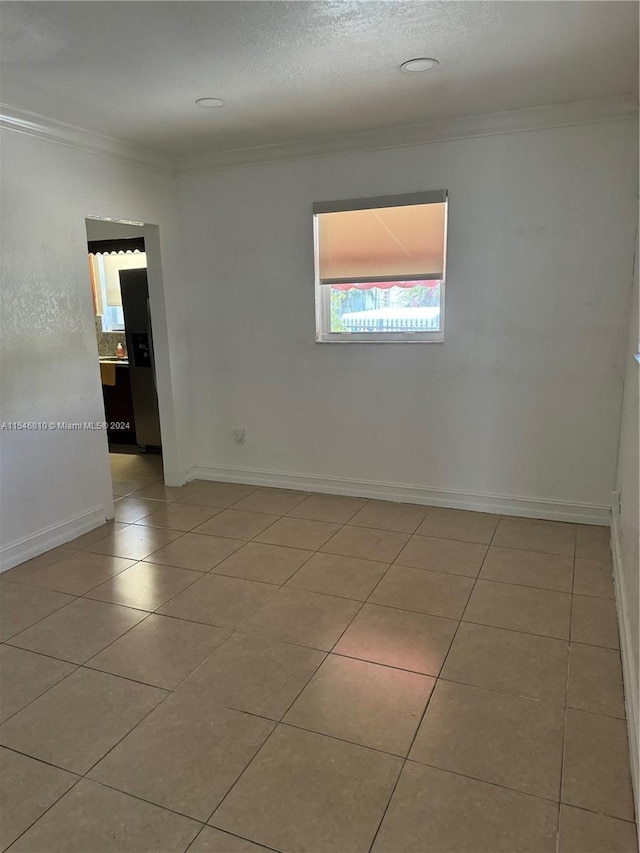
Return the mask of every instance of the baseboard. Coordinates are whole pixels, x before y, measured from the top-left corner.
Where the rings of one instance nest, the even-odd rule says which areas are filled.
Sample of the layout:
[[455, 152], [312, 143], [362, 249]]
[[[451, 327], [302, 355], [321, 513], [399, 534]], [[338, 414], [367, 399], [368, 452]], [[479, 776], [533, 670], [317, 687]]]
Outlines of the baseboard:
[[618, 619], [620, 642], [630, 753], [630, 762], [636, 812], [636, 817], [640, 816], [640, 745], [639, 738], [640, 712], [639, 703], [640, 685], [638, 681], [639, 675], [633, 664], [632, 650], [633, 646], [632, 631], [627, 607], [628, 599], [622, 568], [622, 559], [619, 538], [619, 517], [614, 510], [612, 522], [612, 535], [611, 535], [616, 604]]
[[611, 510], [609, 506], [602, 506], [497, 495], [479, 494], [440, 490], [404, 484], [330, 478], [309, 475], [227, 467], [197, 465], [188, 470], [187, 481], [196, 479], [232, 482], [325, 493], [413, 503], [522, 517], [537, 518], [609, 526]]
[[97, 527], [105, 522], [105, 511], [103, 507], [98, 507], [77, 515], [66, 521], [43, 530], [31, 536], [26, 537], [0, 549], [0, 573], [73, 539]]

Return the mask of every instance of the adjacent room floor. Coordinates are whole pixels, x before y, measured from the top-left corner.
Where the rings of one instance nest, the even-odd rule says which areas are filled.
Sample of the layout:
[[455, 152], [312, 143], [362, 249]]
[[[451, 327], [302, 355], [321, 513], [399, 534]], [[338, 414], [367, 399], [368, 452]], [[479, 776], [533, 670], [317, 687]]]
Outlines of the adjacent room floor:
[[497, 853], [579, 853], [636, 851], [622, 681], [607, 529], [518, 519], [422, 506], [211, 482], [170, 489], [162, 484], [161, 457], [113, 454], [116, 521], [7, 572], [0, 579], [2, 599], [2, 825], [0, 848], [31, 853], [127, 853], [131, 851], [247, 853], [273, 849], [285, 853]]

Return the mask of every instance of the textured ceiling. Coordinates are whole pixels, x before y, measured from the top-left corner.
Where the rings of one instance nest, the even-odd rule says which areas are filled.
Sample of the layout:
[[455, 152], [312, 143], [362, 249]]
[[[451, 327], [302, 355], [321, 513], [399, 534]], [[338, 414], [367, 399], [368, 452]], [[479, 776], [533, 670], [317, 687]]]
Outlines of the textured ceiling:
[[[635, 2], [404, 2], [350, 2], [271, 2], [7, 2], [1, 4], [2, 102], [174, 156], [329, 137], [455, 117], [634, 92], [637, 83], [638, 6]], [[438, 70], [413, 76], [398, 72], [399, 63], [414, 56], [435, 56], [442, 62]], [[219, 96], [228, 102], [223, 109], [198, 109], [193, 102], [201, 96]]]

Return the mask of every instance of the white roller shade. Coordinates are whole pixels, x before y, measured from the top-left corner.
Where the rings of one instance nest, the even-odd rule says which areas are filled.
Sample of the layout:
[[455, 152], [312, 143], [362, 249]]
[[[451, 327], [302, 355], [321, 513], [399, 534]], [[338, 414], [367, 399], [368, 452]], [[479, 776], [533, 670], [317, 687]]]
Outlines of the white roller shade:
[[[424, 194], [429, 197], [425, 202], [417, 195], [318, 204], [314, 208], [317, 226], [317, 249], [319, 280], [321, 284], [380, 281], [444, 279], [446, 218], [447, 213], [446, 192]], [[415, 203], [407, 203], [408, 198]]]

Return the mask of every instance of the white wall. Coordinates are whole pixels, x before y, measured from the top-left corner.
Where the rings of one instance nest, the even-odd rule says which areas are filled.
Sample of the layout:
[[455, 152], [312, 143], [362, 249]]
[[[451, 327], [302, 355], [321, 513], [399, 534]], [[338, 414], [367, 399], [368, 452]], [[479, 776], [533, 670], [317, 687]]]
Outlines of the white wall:
[[[614, 477], [636, 209], [637, 139], [633, 119], [250, 167], [183, 178], [181, 189], [185, 248], [190, 259], [194, 474], [333, 488], [342, 480], [344, 492], [387, 493], [453, 504], [510, 509], [512, 496], [531, 500], [513, 511], [607, 522]], [[313, 201], [448, 188], [450, 203], [446, 333], [443, 345], [315, 345], [311, 208]], [[246, 428], [246, 445], [235, 445], [232, 430]], [[398, 484], [418, 489], [380, 487], [370, 484]]]
[[[171, 348], [171, 362], [160, 397], [165, 410], [169, 442], [175, 447], [168, 465], [177, 479], [186, 466], [173, 424], [173, 410], [182, 418], [187, 408], [179, 392], [185, 387], [184, 314], [178, 290], [174, 179], [142, 168], [7, 131], [2, 135], [2, 259], [1, 421], [102, 421], [104, 416], [87, 264], [85, 215], [121, 217], [159, 225], [169, 336], [160, 293], [154, 304], [154, 331], [164, 342], [161, 355], [167, 365]], [[104, 432], [20, 431], [0, 431], [1, 463], [0, 523], [3, 562], [7, 565], [55, 536], [68, 534], [79, 526], [95, 524], [108, 500], [104, 492], [106, 437]]]
[[614, 513], [613, 536], [616, 582], [616, 593], [625, 681], [625, 687], [631, 746], [631, 760], [635, 786], [636, 814], [640, 814], [640, 773], [638, 749], [640, 742], [638, 728], [640, 724], [640, 643], [639, 612], [640, 594], [639, 585], [640, 565], [639, 546], [640, 532], [639, 528], [640, 512], [639, 489], [640, 465], [639, 453], [640, 439], [639, 431], [640, 411], [639, 393], [640, 367], [633, 357], [640, 349], [640, 323], [638, 293], [638, 258], [636, 254], [628, 342], [625, 363], [624, 389], [616, 481], [616, 489], [620, 495], [620, 511]]

